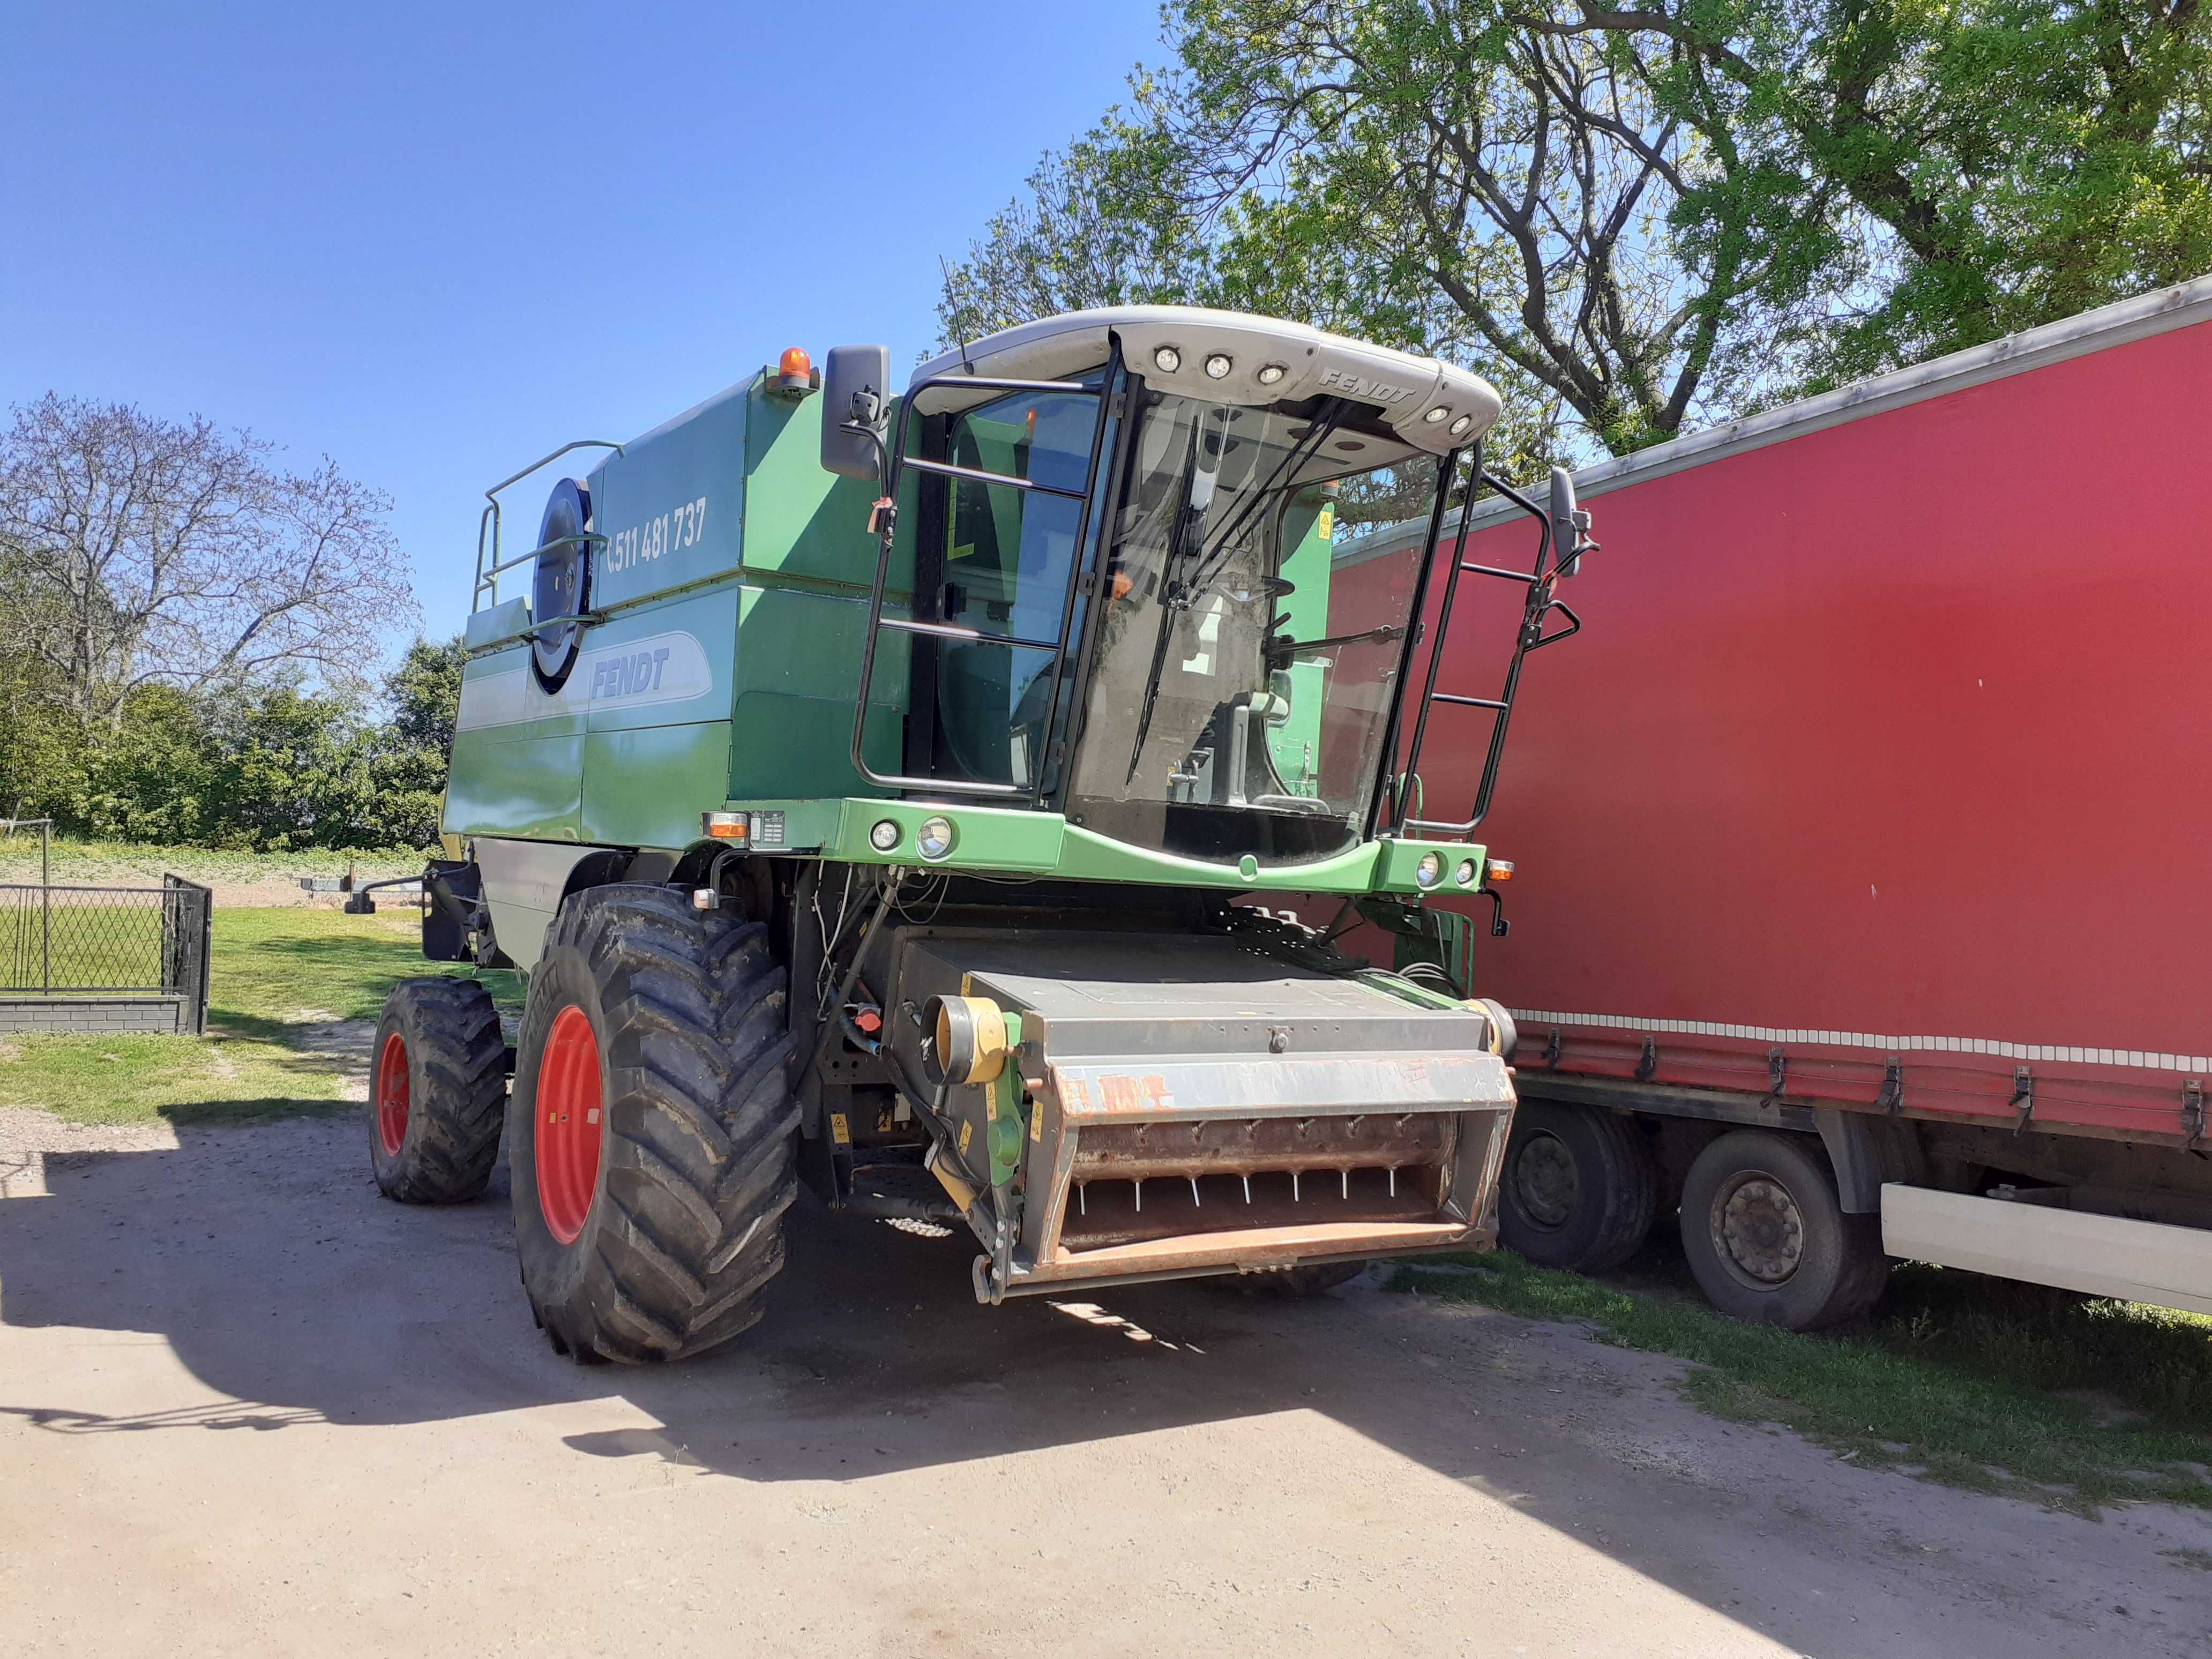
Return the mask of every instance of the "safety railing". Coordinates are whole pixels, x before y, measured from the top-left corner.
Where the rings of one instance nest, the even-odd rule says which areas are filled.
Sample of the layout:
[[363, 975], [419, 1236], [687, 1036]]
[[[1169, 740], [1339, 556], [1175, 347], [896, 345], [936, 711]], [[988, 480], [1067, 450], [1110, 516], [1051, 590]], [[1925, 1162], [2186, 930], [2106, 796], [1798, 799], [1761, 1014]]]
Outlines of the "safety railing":
[[[1529, 653], [1569, 638], [1582, 627], [1580, 617], [1553, 593], [1559, 574], [1549, 514], [1516, 489], [1482, 470], [1478, 446], [1461, 497], [1460, 527], [1452, 543], [1421, 695], [1404, 764], [1392, 769], [1395, 799], [1389, 803], [1396, 833], [1455, 839], [1470, 836], [1486, 817], [1492, 802], [1508, 729], [1525, 660]], [[1499, 696], [1488, 697], [1437, 690], [1437, 683], [1449, 633], [1453, 609], [1462, 574], [1519, 583], [1527, 589], [1522, 615]], [[1463, 821], [1434, 819], [1415, 816], [1420, 795], [1419, 768], [1431, 710], [1436, 704], [1485, 710], [1493, 718], [1472, 814]], [[1524, 571], [1466, 561], [1466, 514], [1478, 484], [1487, 485], [1538, 520], [1540, 538], [1533, 570]], [[1424, 616], [1430, 579], [1443, 538], [1449, 495], [1462, 451], [1446, 458], [1443, 483], [1436, 496], [1411, 613], [1417, 618]], [[1568, 626], [1547, 634], [1546, 619], [1554, 609], [1567, 617]], [[1384, 753], [1395, 750], [1395, 719]]]
[[[570, 441], [485, 490], [488, 505], [481, 513], [471, 614], [485, 608], [485, 596], [489, 593], [492, 604], [497, 603], [497, 577], [501, 573], [534, 562], [540, 556], [568, 544], [580, 544], [590, 549], [605, 544], [605, 537], [590, 534], [556, 538], [507, 561], [501, 558], [501, 507], [498, 497], [501, 491], [576, 449], [596, 447], [623, 453], [623, 445], [610, 441], [582, 440]], [[562, 622], [589, 619], [579, 617], [533, 619], [537, 628], [552, 627]]]

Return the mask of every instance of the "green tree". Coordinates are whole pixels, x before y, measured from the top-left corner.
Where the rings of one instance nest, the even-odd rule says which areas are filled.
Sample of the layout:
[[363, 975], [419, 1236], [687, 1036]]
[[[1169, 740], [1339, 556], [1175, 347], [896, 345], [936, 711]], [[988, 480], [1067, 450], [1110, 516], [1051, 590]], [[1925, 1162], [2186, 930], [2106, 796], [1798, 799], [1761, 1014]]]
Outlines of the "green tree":
[[[1547, 5], [1537, 9], [1547, 33], [1607, 45], [1643, 78], [1662, 108], [1720, 107], [1754, 167], [1745, 178], [1799, 179], [1845, 200], [1872, 255], [1857, 305], [1820, 330], [1816, 386], [1959, 349], [2205, 273], [2212, 263], [2212, 21], [2200, 0], [1649, 0], [1640, 6]], [[1747, 185], [1731, 179], [1712, 185], [1683, 216], [1699, 233]]]
[[465, 651], [459, 635], [441, 642], [417, 639], [383, 684], [391, 718], [374, 735], [374, 755], [370, 766], [374, 793], [367, 829], [378, 845], [428, 848], [436, 841], [453, 737]]
[[1173, 69], [1133, 78], [1131, 104], [1043, 164], [948, 276], [940, 311], [949, 340], [1073, 304], [1147, 299], [1247, 307], [1480, 364], [1523, 416], [1493, 447], [1533, 458], [1565, 442], [1623, 452], [1802, 390], [1967, 344], [2198, 273], [2212, 262], [2212, 178], [2206, 161], [2212, 43], [2199, 0], [1668, 0], [1621, 7], [1542, 0], [1175, 0], [1166, 11]]

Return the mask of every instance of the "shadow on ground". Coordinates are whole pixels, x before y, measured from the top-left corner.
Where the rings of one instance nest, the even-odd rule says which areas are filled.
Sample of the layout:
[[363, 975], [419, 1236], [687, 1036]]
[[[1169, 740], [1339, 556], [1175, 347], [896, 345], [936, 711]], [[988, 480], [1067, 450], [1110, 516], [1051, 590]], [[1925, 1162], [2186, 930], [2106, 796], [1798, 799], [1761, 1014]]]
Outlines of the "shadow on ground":
[[602, 1457], [653, 1455], [758, 1480], [835, 1479], [1285, 1410], [1311, 1409], [1340, 1417], [1457, 1477], [1482, 1473], [1449, 1413], [1408, 1399], [1433, 1385], [1443, 1361], [1435, 1353], [1376, 1351], [1370, 1289], [1291, 1302], [1188, 1285], [1150, 1285], [979, 1307], [969, 1290], [972, 1240], [919, 1237], [883, 1224], [833, 1216], [803, 1197], [790, 1220], [790, 1258], [763, 1322], [727, 1351], [666, 1369], [580, 1368], [555, 1356], [532, 1326], [517, 1279], [503, 1170], [483, 1201], [445, 1208], [405, 1209], [376, 1194], [354, 1124], [271, 1121], [249, 1130], [223, 1127], [220, 1109], [169, 1115], [181, 1142], [175, 1150], [47, 1153], [47, 1195], [0, 1206], [0, 1319], [8, 1324], [158, 1333], [198, 1380], [246, 1405], [106, 1419], [53, 1403], [0, 1400], [7, 1410], [68, 1432], [137, 1431], [174, 1427], [269, 1429], [302, 1419], [397, 1424], [498, 1412], [550, 1401], [623, 1396], [665, 1426], [572, 1437], [577, 1451]]
[[[1798, 1651], [1916, 1652], [1969, 1602], [2006, 1615], [1954, 1652], [2004, 1654], [2022, 1627], [2054, 1617], [2018, 1601], [1997, 1555], [2050, 1559], [2085, 1545], [2098, 1528], [1850, 1471], [1796, 1441], [1693, 1418], [1668, 1395], [1668, 1362], [1586, 1345], [1547, 1328], [1380, 1291], [1368, 1280], [1308, 1302], [1247, 1297], [1186, 1282], [978, 1307], [968, 1289], [973, 1244], [829, 1215], [803, 1200], [767, 1317], [729, 1351], [667, 1369], [580, 1368], [555, 1356], [532, 1326], [518, 1284], [503, 1175], [483, 1202], [437, 1209], [403, 1209], [374, 1192], [358, 1113], [345, 1121], [289, 1119], [239, 1130], [178, 1122], [173, 1150], [47, 1153], [45, 1194], [0, 1201], [0, 1326], [157, 1334], [213, 1399], [127, 1416], [89, 1409], [91, 1398], [31, 1398], [0, 1376], [0, 1413], [53, 1434], [277, 1433], [305, 1423], [416, 1425], [550, 1405], [591, 1405], [611, 1425], [561, 1435], [579, 1458], [631, 1459], [749, 1482], [836, 1481], [1288, 1413], [1314, 1413], [1513, 1508]], [[1279, 1486], [1279, 1462], [1335, 1433], [1319, 1421], [1206, 1443], [1205, 1503], [1241, 1504], [1234, 1460], [1252, 1455], [1250, 1497]], [[1838, 1609], [1863, 1593], [1871, 1571], [1883, 1582], [1890, 1644], [1840, 1641]], [[2085, 1564], [2086, 1595], [2103, 1590], [2113, 1564]], [[1405, 1503], [1436, 1491], [1407, 1469]], [[1909, 1557], [1889, 1540], [1925, 1528]]]

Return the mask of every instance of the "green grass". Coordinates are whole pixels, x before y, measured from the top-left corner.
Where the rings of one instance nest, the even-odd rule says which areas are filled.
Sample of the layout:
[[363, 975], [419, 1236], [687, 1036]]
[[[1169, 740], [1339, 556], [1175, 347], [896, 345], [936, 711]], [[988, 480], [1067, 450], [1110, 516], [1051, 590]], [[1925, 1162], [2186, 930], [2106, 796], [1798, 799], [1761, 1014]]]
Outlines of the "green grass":
[[91, 1125], [139, 1124], [162, 1118], [177, 1124], [241, 1121], [329, 1110], [340, 1102], [342, 1073], [330, 1060], [285, 1044], [218, 1034], [204, 1040], [145, 1035], [0, 1037], [0, 1105], [36, 1107], [76, 1123]]
[[[343, 1079], [362, 1066], [364, 1045], [332, 1044], [330, 1022], [375, 1019], [391, 985], [400, 978], [441, 970], [419, 957], [419, 919], [410, 910], [356, 917], [332, 909], [240, 908], [215, 912], [210, 966], [210, 1037], [200, 1040], [168, 1036], [16, 1036], [0, 1040], [0, 1105], [37, 1106], [76, 1123], [234, 1121], [340, 1107]], [[520, 977], [504, 972], [485, 975], [495, 998], [510, 1008], [519, 1005]]]
[[[392, 984], [399, 978], [460, 969], [422, 960], [419, 915], [410, 908], [358, 916], [335, 910], [240, 908], [216, 911], [210, 967], [210, 1021], [229, 1030], [282, 1041], [287, 1028], [319, 1021], [376, 1018]], [[483, 975], [495, 999], [508, 1007], [520, 1007], [520, 976], [502, 970]]]
[[1431, 1258], [1400, 1266], [1389, 1288], [1481, 1304], [1525, 1317], [1583, 1324], [1599, 1340], [1691, 1361], [1680, 1388], [1692, 1402], [1726, 1420], [1783, 1425], [1864, 1465], [1893, 1467], [1951, 1486], [2016, 1495], [2053, 1507], [2093, 1514], [2118, 1501], [2150, 1500], [2212, 1507], [2212, 1320], [1912, 1265], [1900, 1269], [1878, 1320], [1848, 1334], [1802, 1334], [1736, 1322], [1665, 1291], [1632, 1290], [1530, 1265], [1503, 1250], [1488, 1255]]

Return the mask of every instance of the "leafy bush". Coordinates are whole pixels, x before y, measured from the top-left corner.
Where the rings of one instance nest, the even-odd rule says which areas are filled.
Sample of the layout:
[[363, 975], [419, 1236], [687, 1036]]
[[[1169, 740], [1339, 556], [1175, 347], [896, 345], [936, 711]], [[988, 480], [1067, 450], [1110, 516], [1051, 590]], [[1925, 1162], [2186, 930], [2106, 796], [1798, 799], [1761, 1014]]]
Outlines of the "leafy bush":
[[381, 719], [345, 695], [284, 684], [191, 694], [161, 684], [138, 688], [125, 699], [113, 721], [86, 729], [45, 696], [34, 667], [0, 653], [0, 709], [9, 710], [14, 741], [0, 748], [0, 813], [53, 817], [64, 830], [104, 840], [240, 850], [427, 847], [435, 841], [463, 660], [459, 642], [417, 641], [385, 681]]

